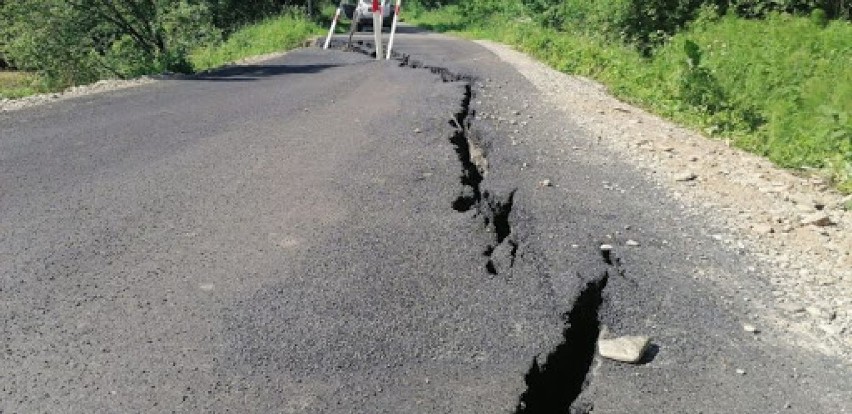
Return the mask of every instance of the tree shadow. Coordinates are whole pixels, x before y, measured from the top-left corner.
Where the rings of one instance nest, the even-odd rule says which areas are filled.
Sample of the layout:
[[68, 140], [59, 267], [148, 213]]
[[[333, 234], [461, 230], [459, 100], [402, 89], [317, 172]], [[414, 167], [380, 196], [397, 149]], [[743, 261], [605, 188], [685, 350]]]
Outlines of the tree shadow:
[[402, 34], [427, 34], [431, 32], [430, 30], [424, 27], [407, 24], [399, 24], [397, 27], [397, 33]]
[[186, 80], [201, 81], [237, 82], [256, 81], [262, 78], [266, 78], [296, 74], [306, 74], [317, 73], [327, 69], [339, 66], [335, 64], [312, 64], [308, 65], [240, 65], [227, 67], [185, 77]]
[[400, 33], [405, 33], [420, 34], [432, 32], [440, 32], [459, 31], [464, 29], [468, 26], [459, 22], [447, 23], [441, 22], [443, 23], [418, 23], [418, 26], [407, 26], [406, 29], [409, 30], [404, 32], [399, 28]]

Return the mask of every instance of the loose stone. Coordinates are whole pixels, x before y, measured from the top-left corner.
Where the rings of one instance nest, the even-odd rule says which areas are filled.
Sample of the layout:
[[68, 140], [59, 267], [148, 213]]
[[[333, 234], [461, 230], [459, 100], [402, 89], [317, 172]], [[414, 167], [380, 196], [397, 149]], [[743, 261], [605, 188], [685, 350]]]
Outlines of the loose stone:
[[750, 333], [755, 333], [755, 334], [760, 332], [758, 328], [751, 324], [744, 324], [743, 326], [743, 330]]
[[824, 213], [819, 212], [812, 214], [806, 216], [802, 219], [801, 224], [806, 225], [811, 225], [815, 226], [822, 227], [828, 226], [834, 224], [832, 220], [828, 215]]
[[694, 173], [690, 172], [683, 172], [678, 174], [674, 177], [675, 181], [680, 182], [687, 182], [695, 180], [698, 176]]
[[646, 336], [625, 336], [623, 337], [608, 339], [601, 339], [598, 343], [598, 351], [601, 357], [621, 362], [632, 363], [637, 363], [641, 361], [650, 344], [650, 338]]
[[757, 224], [752, 227], [752, 228], [756, 233], [761, 234], [770, 234], [775, 232], [774, 228], [770, 225], [766, 224]]

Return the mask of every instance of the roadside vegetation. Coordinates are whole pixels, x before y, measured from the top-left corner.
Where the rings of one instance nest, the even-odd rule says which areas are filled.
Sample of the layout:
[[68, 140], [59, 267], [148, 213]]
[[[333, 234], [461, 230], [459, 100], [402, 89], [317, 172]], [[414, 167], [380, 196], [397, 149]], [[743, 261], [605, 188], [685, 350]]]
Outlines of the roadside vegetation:
[[844, 192], [852, 192], [852, 25], [852, 2], [781, 0], [700, 1], [696, 0], [611, 0], [592, 2], [577, 0], [467, 0], [441, 6], [427, 0], [421, 0], [409, 10], [409, 21], [440, 31], [451, 31], [467, 37], [485, 38], [509, 44], [564, 72], [593, 78], [607, 85], [620, 98], [697, 129], [710, 136], [728, 139], [739, 147], [765, 156], [781, 166], [823, 175]]
[[108, 78], [132, 78], [142, 75], [169, 72], [192, 73], [253, 55], [296, 47], [310, 35], [321, 32], [318, 11], [333, 0], [72, 0], [0, 0], [0, 71], [0, 98], [13, 98], [46, 91], [55, 91]]
[[246, 26], [236, 31], [224, 41], [212, 45], [200, 47], [190, 53], [189, 60], [194, 71], [204, 70], [217, 67], [247, 57], [276, 52], [295, 48], [301, 45], [309, 36], [321, 34], [325, 30], [315, 22], [306, 18], [301, 13], [287, 13], [281, 16], [270, 18], [258, 23]]
[[35, 75], [24, 72], [9, 70], [4, 70], [0, 69], [0, 98], [8, 98], [12, 99], [43, 92], [39, 80]]

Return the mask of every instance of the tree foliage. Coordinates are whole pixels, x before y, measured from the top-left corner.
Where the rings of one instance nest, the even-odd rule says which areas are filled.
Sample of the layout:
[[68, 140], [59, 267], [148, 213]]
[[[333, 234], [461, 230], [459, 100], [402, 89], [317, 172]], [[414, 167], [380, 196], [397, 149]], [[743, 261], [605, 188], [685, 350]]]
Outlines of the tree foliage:
[[129, 77], [152, 72], [173, 71], [184, 72], [192, 70], [187, 55], [198, 46], [216, 44], [236, 28], [293, 7], [318, 7], [317, 1], [305, 0], [0, 0], [0, 61], [3, 56], [20, 69], [39, 72], [46, 81], [56, 85], [72, 85], [88, 82], [105, 77]]
[[[664, 39], [676, 32], [708, 10], [718, 14], [732, 13], [746, 18], [761, 18], [775, 12], [822, 15], [826, 19], [849, 19], [852, 14], [852, 0], [603, 0], [599, 1], [577, 0], [450, 0], [443, 3], [456, 4], [469, 22], [486, 21], [492, 15], [502, 13], [513, 13], [530, 17], [543, 26], [559, 30], [572, 29], [622, 39], [647, 51]], [[441, 6], [438, 2], [431, 0], [419, 0], [423, 6]]]
[[729, 13], [748, 18], [762, 18], [772, 13], [808, 14], [815, 11], [823, 12], [829, 18], [849, 18], [852, 5], [844, 0], [625, 0], [620, 2], [620, 12], [612, 15], [624, 17], [619, 23], [626, 38], [648, 48], [662, 39], [675, 33], [688, 23], [694, 20], [704, 11], [711, 10], [719, 15]]

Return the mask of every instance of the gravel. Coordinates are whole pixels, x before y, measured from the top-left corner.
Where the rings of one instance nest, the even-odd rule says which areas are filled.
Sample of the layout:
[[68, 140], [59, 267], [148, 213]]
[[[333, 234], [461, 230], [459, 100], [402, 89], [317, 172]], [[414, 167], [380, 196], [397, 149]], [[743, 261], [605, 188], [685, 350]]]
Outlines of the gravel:
[[0, 112], [8, 112], [61, 101], [73, 98], [106, 92], [136, 87], [156, 82], [156, 79], [149, 77], [143, 77], [135, 79], [129, 80], [112, 79], [99, 81], [89, 85], [76, 86], [69, 88], [62, 92], [54, 93], [40, 94], [12, 100], [8, 99], [0, 100]]

